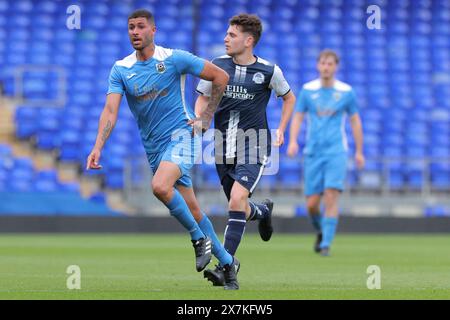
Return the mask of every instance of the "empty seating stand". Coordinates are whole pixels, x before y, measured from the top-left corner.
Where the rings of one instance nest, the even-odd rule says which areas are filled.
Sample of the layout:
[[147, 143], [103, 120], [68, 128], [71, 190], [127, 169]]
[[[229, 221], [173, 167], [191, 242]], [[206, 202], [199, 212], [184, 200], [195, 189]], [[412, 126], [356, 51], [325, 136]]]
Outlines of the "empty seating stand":
[[[82, 13], [81, 30], [68, 30], [65, 23], [67, 18], [66, 9], [74, 1], [6, 0], [0, 2], [0, 78], [5, 84], [6, 94], [12, 94], [14, 89], [12, 78], [15, 67], [25, 64], [42, 65], [52, 64], [64, 68], [68, 79], [66, 107], [58, 109], [20, 106], [16, 112], [17, 136], [22, 139], [34, 138], [39, 149], [59, 151], [61, 161], [78, 163], [82, 166], [95, 140], [98, 120], [104, 103], [110, 69], [116, 60], [126, 56], [132, 51], [128, 38], [126, 24], [128, 13], [143, 6], [154, 12], [158, 29], [155, 41], [162, 46], [189, 50], [207, 59], [224, 54], [223, 41], [230, 16], [242, 12], [256, 13], [262, 18], [265, 30], [255, 53], [280, 66], [296, 95], [303, 83], [318, 77], [315, 69], [317, 54], [324, 48], [334, 49], [342, 56], [338, 78], [353, 85], [359, 102], [365, 134], [365, 152], [369, 161], [366, 171], [359, 172], [349, 165], [348, 185], [379, 189], [382, 183], [388, 183], [391, 189], [419, 189], [429, 183], [435, 190], [450, 189], [450, 170], [448, 164], [450, 147], [450, 2], [441, 0], [426, 1], [302, 0], [207, 0], [199, 1], [181, 0], [77, 1]], [[120, 111], [118, 123], [103, 153], [105, 184], [111, 188], [122, 188], [125, 157], [142, 157], [144, 153], [134, 119], [124, 101]], [[38, 73], [25, 74], [23, 93], [29, 99], [54, 99], [58, 88], [56, 75], [50, 72]], [[301, 182], [301, 162], [285, 159], [285, 146], [281, 150], [280, 174], [263, 180], [281, 187], [294, 187]], [[380, 6], [382, 13], [382, 30], [371, 30], [366, 27], [367, 7], [372, 4]], [[272, 96], [267, 112], [270, 128], [275, 130], [281, 115], [281, 100]], [[203, 165], [197, 169], [207, 185], [217, 185], [213, 166]], [[21, 190], [29, 187], [30, 173], [24, 163], [16, 174], [24, 178], [11, 187]], [[194, 91], [196, 80], [189, 78], [185, 92], [192, 107], [196, 95]], [[51, 177], [44, 174], [45, 182], [38, 184], [40, 188], [51, 188]], [[299, 142], [304, 145], [304, 129]], [[351, 153], [355, 147], [350, 136]]]
[[4, 144], [0, 144], [0, 213], [14, 215], [32, 215], [36, 214], [53, 215], [121, 215], [107, 207], [104, 195], [100, 194], [96, 194], [90, 199], [85, 199], [80, 196], [80, 186], [76, 183], [64, 183], [60, 181], [55, 170], [36, 170], [33, 165], [31, 159], [24, 157], [14, 157], [10, 146]]

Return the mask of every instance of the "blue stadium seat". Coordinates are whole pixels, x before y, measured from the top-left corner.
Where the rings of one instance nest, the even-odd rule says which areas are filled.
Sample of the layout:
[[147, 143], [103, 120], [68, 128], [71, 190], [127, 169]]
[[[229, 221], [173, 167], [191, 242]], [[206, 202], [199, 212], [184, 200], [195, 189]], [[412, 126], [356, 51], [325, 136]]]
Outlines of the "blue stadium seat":
[[258, 186], [259, 187], [263, 189], [270, 189], [274, 187], [272, 186], [276, 186], [277, 178], [275, 175], [263, 175], [261, 178], [259, 183]]
[[297, 188], [301, 186], [302, 186], [302, 175], [300, 170], [296, 170], [298, 171], [289, 171], [291, 172], [280, 171], [279, 176], [279, 180], [281, 184], [280, 186], [285, 187], [293, 187]]
[[424, 209], [424, 216], [427, 217], [446, 217], [450, 216], [450, 209], [448, 206], [442, 205], [437, 204], [437, 205], [430, 206], [426, 206]]
[[442, 171], [438, 171], [434, 173], [432, 173], [431, 182], [433, 188], [437, 189], [448, 190], [450, 187], [450, 170], [446, 170]]
[[42, 171], [38, 172], [35, 178], [36, 180], [34, 184], [34, 189], [35, 191], [44, 192], [53, 192], [59, 190], [59, 185], [56, 171], [52, 170], [45, 170], [47, 171]]
[[61, 144], [60, 147], [60, 151], [59, 160], [66, 162], [75, 162], [79, 159], [81, 140], [81, 136], [80, 134], [81, 130], [75, 129], [71, 129], [69, 126], [65, 131], [60, 133], [59, 140]]
[[298, 217], [307, 217], [308, 215], [308, 214], [307, 210], [304, 205], [298, 205], [297, 207], [296, 205], [295, 212], [295, 216]]
[[27, 158], [16, 158], [14, 161], [13, 170], [9, 172], [9, 176], [7, 184], [9, 190], [21, 192], [19, 191], [27, 191], [32, 190], [33, 186], [34, 171], [32, 161]]

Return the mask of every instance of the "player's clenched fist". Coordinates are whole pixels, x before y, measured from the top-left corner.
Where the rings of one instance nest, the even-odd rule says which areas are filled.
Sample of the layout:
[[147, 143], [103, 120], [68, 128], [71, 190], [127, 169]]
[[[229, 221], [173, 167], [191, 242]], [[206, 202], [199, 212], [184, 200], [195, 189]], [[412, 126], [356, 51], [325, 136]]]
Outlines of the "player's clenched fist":
[[101, 169], [102, 167], [103, 166], [99, 165], [99, 161], [101, 153], [100, 150], [96, 149], [93, 149], [89, 155], [87, 159], [86, 171], [87, 170], [92, 169]]
[[359, 152], [358, 151], [355, 155], [355, 161], [358, 169], [363, 169], [365, 165], [365, 158], [363, 154]]
[[192, 136], [199, 135], [200, 135], [208, 130], [210, 126], [210, 121], [208, 121], [200, 117], [197, 117], [197, 118], [189, 120], [188, 121], [188, 125], [191, 125], [193, 129]]
[[277, 147], [281, 147], [284, 143], [284, 134], [282, 130], [278, 129], [276, 131], [276, 140], [274, 144]]

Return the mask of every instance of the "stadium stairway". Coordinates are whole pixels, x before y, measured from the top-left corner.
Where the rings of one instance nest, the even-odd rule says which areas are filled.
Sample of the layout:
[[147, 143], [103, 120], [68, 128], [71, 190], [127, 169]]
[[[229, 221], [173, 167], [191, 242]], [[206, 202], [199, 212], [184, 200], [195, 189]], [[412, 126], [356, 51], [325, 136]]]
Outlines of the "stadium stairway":
[[[119, 212], [128, 214], [132, 214], [132, 209], [126, 206], [122, 198], [115, 190], [103, 192], [99, 179], [95, 176], [86, 176], [80, 175], [78, 166], [70, 163], [62, 163], [57, 160], [57, 156], [54, 150], [47, 151], [36, 148], [32, 139], [20, 140], [15, 135], [16, 129], [14, 120], [15, 108], [14, 101], [3, 98], [0, 102], [0, 165], [0, 197], [1, 201], [0, 212], [4, 214], [53, 214], [64, 212], [69, 215], [80, 214], [88, 215], [90, 214], [115, 215]], [[67, 210], [61, 211], [65, 203], [69, 203]], [[24, 171], [19, 170], [23, 163]], [[30, 181], [25, 181], [30, 174]]]

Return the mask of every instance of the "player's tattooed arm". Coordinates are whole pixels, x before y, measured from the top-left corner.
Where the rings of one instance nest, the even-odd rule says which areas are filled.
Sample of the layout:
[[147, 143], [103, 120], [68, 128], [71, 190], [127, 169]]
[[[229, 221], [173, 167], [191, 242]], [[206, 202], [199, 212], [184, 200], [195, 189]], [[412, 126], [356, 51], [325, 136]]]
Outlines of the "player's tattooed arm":
[[104, 148], [103, 147], [110, 135], [116, 123], [120, 104], [122, 96], [119, 94], [112, 93], [107, 96], [106, 102], [99, 121], [99, 129], [97, 138], [96, 143], [96, 147]]
[[100, 117], [99, 124], [98, 132], [95, 144], [92, 150], [87, 159], [86, 169], [101, 169], [102, 166], [99, 163], [101, 152], [114, 127], [117, 120], [118, 110], [120, 105], [121, 97], [123, 97], [119, 94], [112, 93], [107, 96], [107, 100], [104, 108]]
[[206, 106], [197, 108], [200, 110], [199, 118], [195, 120], [201, 120], [202, 131], [206, 131], [210, 126], [215, 112], [223, 96], [225, 90], [228, 83], [229, 78], [228, 74], [224, 70], [209, 62], [205, 62], [205, 66], [201, 74], [200, 73], [200, 78], [204, 80], [211, 81], [211, 93]]
[[106, 142], [107, 138], [108, 138], [112, 128], [112, 124], [110, 120], [108, 120], [106, 125], [103, 130], [101, 138], [104, 144]]
[[207, 122], [209, 128], [209, 126], [213, 118], [215, 112], [223, 96], [224, 91], [226, 87], [226, 85], [213, 83], [212, 85], [211, 96], [209, 99], [208, 105], [206, 107], [203, 111], [201, 115], [202, 119]]

